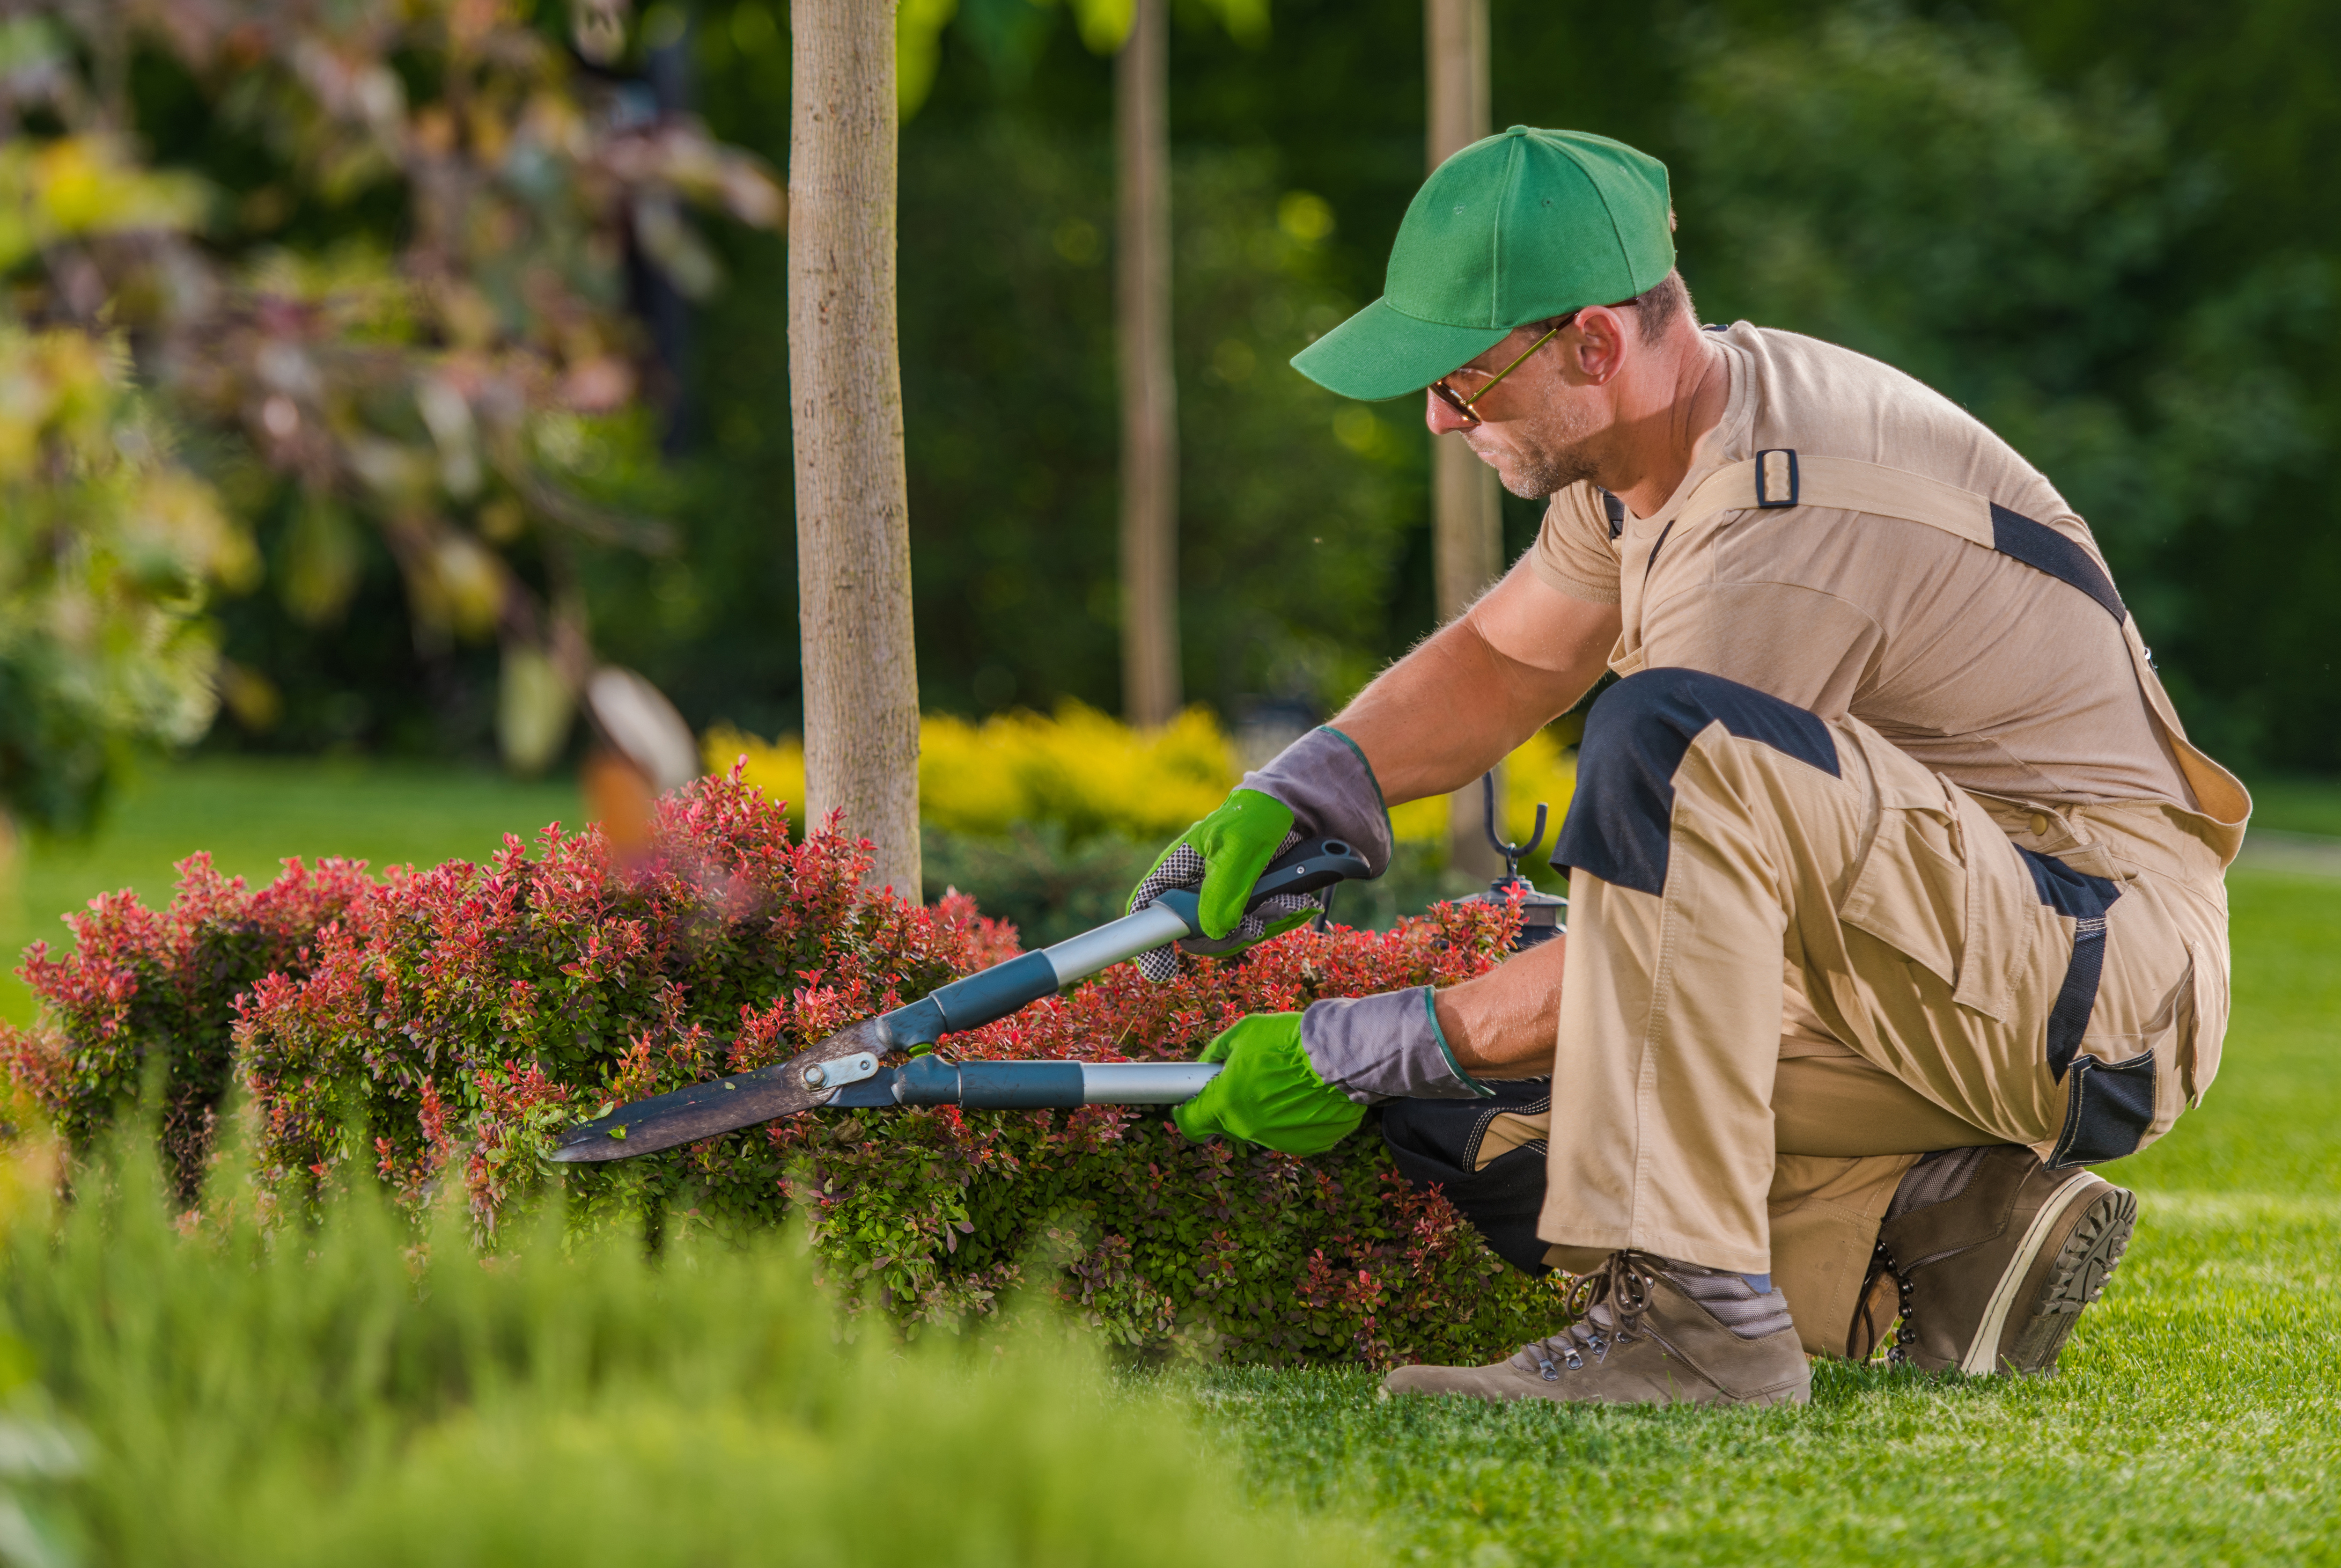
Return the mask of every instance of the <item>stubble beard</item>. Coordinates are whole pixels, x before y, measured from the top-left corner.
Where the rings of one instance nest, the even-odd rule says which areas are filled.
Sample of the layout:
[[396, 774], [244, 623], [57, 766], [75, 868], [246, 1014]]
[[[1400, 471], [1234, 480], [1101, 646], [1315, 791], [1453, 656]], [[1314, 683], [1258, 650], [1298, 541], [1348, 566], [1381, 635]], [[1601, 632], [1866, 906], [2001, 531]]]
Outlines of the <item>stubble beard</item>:
[[1555, 412], [1549, 412], [1532, 426], [1518, 427], [1510, 442], [1511, 466], [1496, 465], [1501, 483], [1510, 493], [1527, 500], [1543, 500], [1573, 484], [1595, 478], [1598, 464], [1594, 446], [1595, 422]]

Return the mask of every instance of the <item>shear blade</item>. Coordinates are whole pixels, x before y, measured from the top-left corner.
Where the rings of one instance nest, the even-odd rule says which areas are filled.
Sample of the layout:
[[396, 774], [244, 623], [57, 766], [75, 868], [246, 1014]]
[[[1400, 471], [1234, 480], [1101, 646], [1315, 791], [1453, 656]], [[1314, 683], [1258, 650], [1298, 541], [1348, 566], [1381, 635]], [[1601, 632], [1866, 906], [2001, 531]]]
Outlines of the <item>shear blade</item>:
[[890, 1047], [874, 1018], [845, 1028], [784, 1062], [749, 1072], [701, 1083], [621, 1107], [608, 1115], [569, 1128], [547, 1157], [557, 1163], [603, 1163], [670, 1149], [825, 1105], [834, 1097], [838, 1090], [806, 1087], [805, 1067], [868, 1052], [882, 1055]]

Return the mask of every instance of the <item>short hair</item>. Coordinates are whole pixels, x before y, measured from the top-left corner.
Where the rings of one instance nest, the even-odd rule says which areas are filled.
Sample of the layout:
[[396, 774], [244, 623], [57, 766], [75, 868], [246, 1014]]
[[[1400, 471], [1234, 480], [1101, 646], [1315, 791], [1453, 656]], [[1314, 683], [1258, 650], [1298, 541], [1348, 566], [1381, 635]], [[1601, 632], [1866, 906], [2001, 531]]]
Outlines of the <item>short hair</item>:
[[[1609, 308], [1631, 311], [1635, 315], [1638, 333], [1643, 342], [1653, 342], [1668, 331], [1679, 318], [1693, 316], [1693, 300], [1679, 271], [1670, 270], [1659, 283], [1631, 299], [1618, 303]], [[1557, 315], [1535, 324], [1539, 330], [1550, 330], [1568, 318]]]
[[1679, 271], [1670, 269], [1664, 278], [1630, 301], [1640, 337], [1646, 342], [1654, 341], [1669, 330], [1678, 318], [1693, 317], [1693, 300]]

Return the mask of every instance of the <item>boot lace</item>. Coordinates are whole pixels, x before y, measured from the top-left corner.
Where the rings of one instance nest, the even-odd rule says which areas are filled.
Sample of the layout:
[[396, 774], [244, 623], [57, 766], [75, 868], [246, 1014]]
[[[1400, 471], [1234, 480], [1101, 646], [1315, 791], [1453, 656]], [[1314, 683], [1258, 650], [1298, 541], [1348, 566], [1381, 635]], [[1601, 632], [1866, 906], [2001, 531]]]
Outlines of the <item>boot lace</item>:
[[1645, 1254], [1623, 1250], [1611, 1255], [1599, 1271], [1579, 1277], [1570, 1289], [1564, 1306], [1577, 1320], [1559, 1333], [1524, 1347], [1523, 1355], [1532, 1359], [1544, 1381], [1558, 1381], [1564, 1371], [1581, 1371], [1590, 1360], [1600, 1363], [1612, 1346], [1634, 1340], [1648, 1332], [1641, 1322], [1652, 1303], [1652, 1288], [1661, 1270], [1658, 1260]]

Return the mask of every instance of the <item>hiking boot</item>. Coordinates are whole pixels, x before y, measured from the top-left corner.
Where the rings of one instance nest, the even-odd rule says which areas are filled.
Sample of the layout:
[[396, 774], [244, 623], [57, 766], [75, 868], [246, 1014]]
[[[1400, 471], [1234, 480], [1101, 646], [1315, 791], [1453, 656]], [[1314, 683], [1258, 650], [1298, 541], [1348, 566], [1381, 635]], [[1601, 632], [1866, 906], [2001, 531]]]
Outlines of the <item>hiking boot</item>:
[[1902, 1180], [1882, 1226], [1877, 1264], [1901, 1279], [1902, 1326], [1888, 1358], [1930, 1370], [1955, 1368], [1969, 1374], [2049, 1372], [2082, 1309], [2097, 1299], [2133, 1234], [2137, 1209], [2136, 1196], [2084, 1169], [2048, 1170], [2023, 1146], [2008, 1145], [1943, 1151], [1925, 1156]]
[[1678, 1265], [1642, 1252], [1614, 1253], [1600, 1272], [1580, 1280], [1569, 1304], [1579, 1319], [1561, 1333], [1528, 1345], [1508, 1361], [1476, 1368], [1419, 1365], [1397, 1368], [1383, 1380], [1383, 1394], [1455, 1394], [1492, 1401], [1529, 1398], [1599, 1404], [1802, 1404], [1809, 1401], [1810, 1373], [1781, 1292], [1757, 1293], [1742, 1276]]

